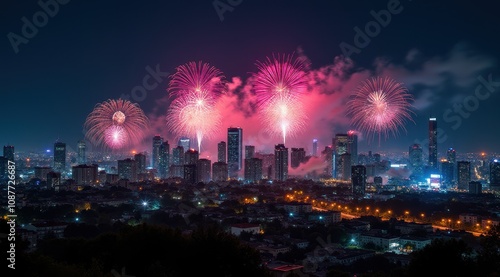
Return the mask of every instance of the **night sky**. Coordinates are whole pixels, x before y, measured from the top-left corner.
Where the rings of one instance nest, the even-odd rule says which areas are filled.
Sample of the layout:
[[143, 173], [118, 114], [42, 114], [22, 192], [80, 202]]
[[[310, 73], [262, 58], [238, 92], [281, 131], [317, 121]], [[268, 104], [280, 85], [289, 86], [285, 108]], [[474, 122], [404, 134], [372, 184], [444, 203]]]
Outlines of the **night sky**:
[[[500, 75], [497, 65], [500, 42], [498, 7], [491, 1], [393, 1], [330, 1], [258, 1], [254, 0], [184, 1], [71, 1], [58, 5], [58, 10], [29, 38], [23, 38], [23, 16], [32, 24], [34, 15], [43, 10], [36, 1], [3, 0], [1, 4], [1, 73], [0, 90], [2, 95], [0, 144], [13, 144], [17, 151], [40, 151], [51, 147], [59, 139], [75, 149], [78, 140], [83, 138], [83, 122], [97, 103], [125, 96], [138, 103], [151, 120], [152, 126], [142, 146], [137, 145], [137, 150], [150, 150], [152, 135], [160, 134], [174, 144], [175, 138], [166, 131], [164, 116], [169, 102], [167, 98], [168, 77], [160, 77], [156, 87], [148, 91], [146, 97], [131, 97], [131, 92], [151, 70], [173, 73], [176, 67], [187, 62], [201, 60], [219, 68], [234, 86], [242, 81], [241, 88], [256, 69], [255, 63], [275, 53], [292, 53], [309, 58], [312, 71], [322, 78], [322, 86], [312, 93], [311, 99], [318, 99], [309, 116], [310, 122], [303, 132], [291, 140], [287, 147], [305, 147], [310, 151], [312, 138], [319, 138], [320, 148], [330, 143], [335, 133], [351, 129], [343, 109], [346, 97], [359, 82], [371, 76], [387, 75], [405, 84], [415, 99], [413, 122], [407, 122], [398, 136], [371, 142], [362, 139], [359, 151], [375, 150], [407, 151], [408, 146], [416, 142], [425, 144], [428, 117], [437, 117], [440, 132], [439, 151], [441, 155], [446, 148], [453, 147], [459, 152], [500, 152], [498, 114]], [[227, 126], [236, 125], [244, 128], [244, 144], [256, 144], [258, 150], [267, 150], [279, 141], [258, 138], [255, 113], [242, 89], [236, 89], [226, 100], [233, 109], [227, 109], [221, 132], [205, 142], [207, 151], [213, 150], [219, 140], [225, 139]], [[395, 12], [370, 40], [346, 61], [340, 46], [342, 42], [356, 47], [354, 27], [364, 29], [374, 18], [370, 11], [388, 10], [388, 5]], [[230, 10], [217, 13], [214, 2], [222, 9], [225, 4]], [[466, 107], [461, 114], [454, 111], [458, 104]]]

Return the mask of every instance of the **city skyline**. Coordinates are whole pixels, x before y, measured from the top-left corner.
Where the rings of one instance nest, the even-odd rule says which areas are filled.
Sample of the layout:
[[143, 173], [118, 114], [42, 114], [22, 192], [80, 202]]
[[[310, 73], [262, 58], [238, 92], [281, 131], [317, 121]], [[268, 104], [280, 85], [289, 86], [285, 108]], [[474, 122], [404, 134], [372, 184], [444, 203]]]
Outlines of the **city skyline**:
[[[438, 153], [443, 156], [445, 149], [452, 147], [461, 152], [500, 152], [496, 139], [500, 134], [498, 129], [488, 127], [488, 121], [498, 99], [496, 92], [497, 56], [493, 46], [497, 39], [488, 35], [498, 19], [483, 17], [470, 26], [453, 18], [473, 12], [490, 13], [489, 9], [467, 4], [398, 2], [386, 26], [379, 25], [380, 33], [370, 38], [365, 48], [355, 43], [358, 28], [363, 33], [368, 22], [375, 22], [388, 13], [388, 3], [372, 3], [366, 0], [362, 4], [321, 2], [311, 6], [298, 1], [288, 3], [283, 11], [277, 3], [267, 3], [264, 10], [258, 1], [237, 6], [233, 12], [225, 12], [221, 22], [218, 12], [209, 4], [192, 7], [179, 3], [169, 5], [157, 3], [140, 9], [150, 12], [154, 20], [165, 19], [166, 24], [179, 18], [179, 11], [183, 11], [183, 20], [196, 17], [203, 25], [181, 29], [189, 35], [172, 40], [169, 34], [181, 31], [171, 28], [164, 37], [161, 27], [151, 22], [140, 23], [141, 28], [152, 28], [152, 35], [134, 32], [130, 35], [138, 40], [153, 39], [160, 45], [149, 52], [145, 46], [134, 45], [133, 50], [113, 54], [112, 47], [130, 34], [119, 30], [102, 45], [88, 38], [92, 27], [100, 26], [117, 27], [109, 22], [117, 16], [110, 14], [110, 21], [99, 20], [86, 22], [91, 28], [75, 21], [71, 15], [77, 12], [89, 16], [95, 14], [90, 5], [70, 3], [62, 6], [47, 26], [39, 29], [37, 35], [26, 44], [20, 44], [16, 54], [8, 40], [3, 44], [7, 71], [2, 69], [7, 81], [1, 89], [8, 92], [4, 100], [11, 104], [3, 111], [5, 119], [15, 116], [2, 125], [11, 132], [2, 134], [0, 144], [15, 145], [18, 152], [41, 151], [51, 148], [56, 140], [64, 141], [70, 148], [76, 149], [77, 143], [84, 137], [83, 126], [85, 119], [97, 103], [122, 97], [140, 105], [151, 121], [151, 125], [142, 142], [127, 150], [145, 151], [149, 149], [151, 137], [157, 134], [171, 142], [179, 138], [168, 131], [164, 120], [170, 101], [167, 93], [169, 78], [177, 66], [190, 61], [206, 61], [220, 69], [226, 77], [230, 89], [220, 105], [225, 107], [220, 132], [202, 142], [200, 156], [217, 157], [217, 142], [225, 139], [225, 129], [231, 126], [241, 126], [245, 131], [242, 145], [255, 145], [257, 151], [272, 153], [274, 145], [283, 142], [279, 136], [270, 137], [264, 132], [246, 85], [257, 70], [256, 62], [277, 53], [292, 54], [308, 61], [313, 88], [305, 101], [308, 118], [305, 128], [294, 137], [287, 138], [286, 147], [303, 148], [310, 154], [312, 139], [318, 139], [318, 149], [323, 149], [336, 134], [354, 130], [342, 106], [358, 84], [369, 77], [389, 76], [404, 84], [415, 99], [412, 110], [414, 122], [406, 122], [397, 135], [381, 141], [380, 146], [374, 141], [369, 144], [364, 133], [359, 135], [359, 151], [403, 151], [415, 143], [425, 145], [428, 118], [435, 117], [438, 122]], [[9, 6], [10, 12], [4, 20], [9, 23], [2, 30], [6, 33], [21, 34], [23, 15], [29, 19], [41, 7], [24, 3]], [[288, 13], [299, 12], [322, 15], [327, 11], [341, 15], [349, 12], [353, 18], [338, 17], [323, 24], [319, 20], [288, 18]], [[84, 61], [60, 45], [60, 32], [83, 45], [72, 45], [86, 57], [92, 57], [90, 66], [76, 67]], [[247, 24], [257, 13], [263, 16], [259, 26], [269, 26], [277, 38], [270, 38], [267, 33], [249, 29]], [[210, 30], [214, 40], [208, 40], [204, 50], [186, 47], [206, 30]], [[15, 72], [29, 62], [38, 64], [25, 70], [25, 75], [35, 81], [38, 87], [21, 83]], [[221, 46], [219, 42], [230, 31], [230, 38], [240, 38], [242, 42], [232, 42], [230, 46]], [[411, 18], [426, 11], [427, 21], [413, 27]], [[120, 7], [124, 14], [135, 12], [132, 6], [124, 4]], [[49, 64], [54, 64], [39, 77], [37, 68]], [[271, 24], [279, 17], [286, 28], [279, 28]], [[64, 25], [73, 26], [80, 32], [66, 32]], [[59, 52], [69, 55], [74, 60], [57, 58]], [[109, 62], [99, 65], [107, 50]], [[86, 140], [86, 152], [96, 148]], [[72, 105], [69, 96], [78, 98], [78, 105]], [[112, 9], [112, 4], [102, 4], [104, 11]], [[442, 17], [444, 10], [458, 16]], [[35, 124], [34, 119], [40, 119], [51, 124]], [[471, 32], [458, 32], [459, 27], [470, 28]], [[129, 71], [116, 66], [118, 59]], [[22, 104], [18, 95], [29, 96]], [[244, 35], [239, 29], [251, 32], [251, 37]], [[396, 37], [401, 38], [397, 44], [389, 43]], [[349, 52], [348, 44], [360, 51]], [[104, 35], [105, 30], [97, 30], [95, 35]], [[48, 53], [49, 60], [40, 54]], [[304, 30], [292, 35], [293, 30]], [[146, 93], [138, 93], [141, 87]]]

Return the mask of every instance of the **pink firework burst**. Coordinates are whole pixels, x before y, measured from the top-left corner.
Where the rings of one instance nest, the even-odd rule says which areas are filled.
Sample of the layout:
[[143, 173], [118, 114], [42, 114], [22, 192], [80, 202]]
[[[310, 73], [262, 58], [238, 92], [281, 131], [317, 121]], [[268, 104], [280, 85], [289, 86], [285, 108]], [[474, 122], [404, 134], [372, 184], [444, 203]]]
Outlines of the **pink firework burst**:
[[306, 71], [307, 65], [303, 60], [296, 59], [291, 55], [278, 55], [271, 58], [267, 58], [265, 62], [257, 62], [258, 73], [254, 74], [254, 89], [257, 96], [260, 114], [268, 130], [273, 134], [281, 134], [284, 144], [287, 136], [292, 136], [302, 130], [306, 119], [306, 115], [302, 103], [303, 97], [307, 89], [307, 75]]
[[382, 135], [386, 138], [391, 134], [397, 136], [399, 128], [405, 129], [404, 125], [406, 120], [413, 121], [411, 116], [412, 112], [410, 109], [413, 98], [408, 92], [407, 88], [401, 83], [395, 81], [388, 77], [375, 77], [364, 81], [357, 88], [352, 97], [347, 104], [347, 115], [351, 117], [351, 123], [361, 131], [367, 134], [367, 137], [371, 140], [375, 134], [378, 134], [379, 142]]
[[168, 90], [171, 96], [177, 96], [185, 93], [195, 91], [207, 91], [214, 96], [216, 96], [224, 92], [225, 88], [224, 76], [221, 71], [207, 63], [203, 63], [202, 61], [196, 62], [193, 61], [177, 67], [176, 72], [171, 77]]
[[216, 104], [219, 96], [225, 92], [225, 78], [219, 70], [209, 64], [200, 62], [190, 62], [177, 68], [177, 72], [172, 75], [168, 90], [171, 96], [175, 97], [170, 106], [167, 113], [167, 125], [170, 131], [181, 136], [197, 137], [198, 151], [201, 151], [201, 144], [203, 139], [210, 137], [216, 132], [221, 122], [221, 116], [220, 111], [216, 109]]
[[149, 126], [149, 121], [142, 110], [138, 105], [126, 100], [119, 99], [117, 100], [110, 100], [97, 104], [87, 118], [84, 124], [86, 130], [86, 136], [94, 145], [107, 147], [113, 149], [119, 149], [136, 144], [140, 142]]

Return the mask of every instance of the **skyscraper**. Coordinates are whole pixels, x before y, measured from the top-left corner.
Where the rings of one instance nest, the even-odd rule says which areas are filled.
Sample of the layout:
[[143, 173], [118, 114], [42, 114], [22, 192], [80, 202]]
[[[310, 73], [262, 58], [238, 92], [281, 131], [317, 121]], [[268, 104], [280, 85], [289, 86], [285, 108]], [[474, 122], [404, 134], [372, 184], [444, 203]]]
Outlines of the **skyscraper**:
[[218, 162], [222, 162], [226, 163], [227, 162], [226, 157], [226, 142], [224, 141], [222, 141], [218, 143]]
[[15, 155], [14, 146], [10, 145], [8, 145], [3, 147], [3, 156], [10, 161], [15, 162]]
[[255, 151], [255, 146], [251, 145], [246, 145], [245, 148], [245, 159], [250, 159], [254, 157]]
[[453, 164], [457, 163], [456, 162], [456, 152], [454, 148], [449, 148], [447, 151], [447, 158], [448, 162], [452, 163]]
[[228, 138], [227, 137], [228, 152], [227, 150], [228, 155], [228, 159], [229, 177], [233, 178], [237, 177], [238, 173], [242, 168], [242, 140], [243, 142], [242, 133], [242, 128], [238, 127], [230, 127], [227, 134]]
[[143, 153], [138, 153], [134, 155], [134, 159], [136, 163], [137, 172], [138, 174], [147, 172], [146, 171], [146, 155]]
[[321, 153], [324, 158], [324, 160], [326, 165], [323, 174], [330, 177], [330, 178], [334, 176], [332, 175], [335, 169], [335, 165], [334, 167], [335, 161], [334, 156], [335, 156], [333, 148], [330, 146], [325, 146], [325, 148]]
[[120, 179], [126, 179], [130, 181], [131, 182], [136, 182], [137, 178], [137, 167], [136, 162], [132, 159], [128, 158], [123, 160], [118, 160], [118, 175]]
[[178, 146], [182, 146], [186, 152], [188, 150], [191, 148], [190, 142], [190, 139], [187, 137], [181, 137], [178, 141]]
[[290, 157], [291, 155], [291, 168], [295, 168], [299, 167], [299, 165], [305, 161], [305, 152], [304, 148], [293, 148], [292, 147]]
[[76, 184], [79, 185], [94, 185], [97, 183], [98, 177], [98, 166], [95, 164], [91, 165], [81, 164], [80, 165], [72, 167], [72, 179], [75, 180]]
[[262, 159], [263, 167], [263, 178], [268, 179], [273, 179], [274, 175], [275, 157], [274, 153], [264, 154], [260, 153], [256, 153], [255, 156], [257, 158]]
[[163, 138], [161, 136], [157, 135], [153, 137], [152, 148], [152, 163], [151, 163], [153, 170], [154, 168], [157, 172], [158, 173], [159, 172], [160, 152], [160, 147], [163, 142]]
[[184, 174], [184, 164], [185, 154], [184, 149], [182, 146], [178, 146], [172, 149], [172, 158], [170, 170], [170, 176], [175, 177], [183, 178]]
[[339, 168], [338, 169], [338, 174], [337, 178], [346, 181], [348, 181], [351, 177], [352, 163], [351, 154], [347, 153], [345, 153], [340, 156]]
[[318, 151], [317, 153], [318, 147], [318, 141], [317, 139], [313, 139], [312, 151], [312, 155], [313, 157], [317, 157], [318, 155]]
[[441, 163], [441, 179], [444, 185], [450, 185], [453, 183], [454, 177], [454, 167], [455, 165], [447, 160], [443, 160]]
[[347, 136], [348, 134], [348, 147], [347, 151], [350, 155], [351, 153], [351, 163], [352, 165], [356, 165], [359, 163], [358, 160], [358, 138], [356, 132], [351, 130], [352, 131], [348, 131]]
[[470, 162], [468, 161], [458, 161], [457, 164], [458, 181], [457, 188], [460, 190], [468, 190], [469, 186], [469, 182], [471, 181], [471, 171]]
[[340, 162], [340, 156], [345, 153], [348, 153], [349, 147], [349, 136], [346, 134], [336, 134], [334, 138], [333, 139], [333, 152], [332, 163], [334, 163], [332, 166], [332, 173], [331, 173], [333, 178], [339, 178]]
[[262, 172], [263, 166], [262, 159], [256, 158], [249, 158], [245, 160], [244, 178], [246, 182], [256, 182], [262, 179]]
[[165, 141], [160, 145], [159, 150], [159, 162], [158, 171], [159, 177], [164, 179], [169, 177], [169, 173], [170, 153], [170, 147], [168, 141]]
[[414, 179], [418, 180], [422, 179], [423, 175], [423, 151], [420, 144], [414, 144], [409, 147], [409, 168]]
[[435, 172], [438, 168], [438, 164], [437, 155], [438, 152], [437, 147], [437, 122], [436, 118], [432, 117], [430, 118], [429, 119], [429, 156], [428, 165], [431, 170], [431, 171]]
[[214, 162], [212, 166], [212, 180], [216, 182], [225, 181], [228, 179], [228, 167], [227, 163], [223, 162]]
[[490, 189], [499, 190], [500, 188], [500, 161], [496, 160], [494, 160], [494, 161], [490, 163]]
[[184, 172], [183, 177], [185, 181], [189, 184], [193, 184], [197, 183], [198, 174], [197, 173], [197, 165], [195, 164], [186, 164], [183, 166]]
[[275, 179], [280, 181], [284, 181], [287, 180], [288, 176], [288, 148], [286, 148], [284, 144], [279, 144], [275, 146]]
[[352, 190], [353, 194], [358, 195], [363, 195], [365, 194], [366, 186], [366, 167], [362, 165], [354, 165], [356, 166], [352, 166], [351, 170]]
[[211, 178], [211, 160], [203, 158], [197, 160], [197, 182], [202, 182], [206, 183], [210, 182]]
[[77, 144], [77, 163], [81, 165], [82, 164], [86, 164], [86, 144], [84, 140], [80, 140]]
[[54, 165], [53, 167], [56, 172], [61, 172], [65, 171], [66, 167], [66, 144], [62, 142], [56, 142], [54, 145]]
[[190, 149], [186, 151], [184, 157], [184, 164], [187, 165], [192, 164], [196, 165], [199, 158], [199, 154], [197, 150], [193, 149]]

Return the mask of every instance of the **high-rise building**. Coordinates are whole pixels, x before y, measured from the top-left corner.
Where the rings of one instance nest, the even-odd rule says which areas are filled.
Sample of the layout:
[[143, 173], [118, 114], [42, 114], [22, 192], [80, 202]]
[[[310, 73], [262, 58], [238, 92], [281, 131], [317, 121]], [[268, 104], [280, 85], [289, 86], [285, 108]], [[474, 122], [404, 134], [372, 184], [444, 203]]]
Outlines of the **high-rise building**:
[[275, 179], [280, 181], [284, 181], [287, 180], [288, 176], [288, 148], [286, 148], [284, 144], [279, 144], [275, 146]]
[[469, 193], [474, 194], [482, 194], [482, 186], [481, 182], [477, 181], [470, 181], [469, 184]]
[[244, 178], [246, 182], [256, 182], [262, 179], [262, 172], [263, 166], [262, 159], [256, 158], [249, 158], [245, 160]]
[[10, 145], [8, 145], [3, 147], [3, 156], [10, 161], [15, 162], [15, 155], [14, 146]]
[[79, 185], [93, 185], [97, 184], [98, 178], [98, 166], [95, 164], [91, 165], [81, 164], [80, 165], [74, 166], [72, 168], [72, 179], [75, 180], [76, 184]]
[[345, 154], [340, 155], [340, 159], [337, 178], [346, 181], [350, 180], [351, 176], [352, 164], [351, 154], [347, 153], [343, 153]]
[[86, 164], [86, 144], [84, 140], [80, 140], [77, 144], [77, 163], [81, 165], [82, 164]]
[[301, 163], [305, 162], [306, 153], [305, 152], [304, 148], [293, 148], [292, 147], [290, 157], [291, 155], [291, 168], [298, 168]]
[[7, 178], [8, 174], [8, 159], [3, 156], [0, 156], [0, 180], [3, 180]]
[[317, 157], [318, 155], [318, 141], [317, 139], [313, 139], [312, 151], [312, 155], [313, 157]]
[[[182, 146], [178, 146], [172, 149], [172, 165], [184, 165], [185, 151], [185, 150]], [[188, 150], [187, 148], [186, 151]]]
[[139, 174], [146, 173], [146, 155], [143, 153], [138, 153], [134, 155], [134, 159], [136, 163], [137, 173]]
[[66, 170], [66, 144], [62, 142], [56, 142], [54, 145], [54, 163], [53, 167], [54, 171], [58, 172], [62, 172]]
[[137, 167], [136, 162], [132, 159], [128, 158], [123, 160], [118, 160], [118, 175], [120, 179], [126, 179], [130, 181], [131, 182], [136, 182], [137, 178]]
[[326, 164], [325, 169], [323, 173], [323, 175], [325, 175], [329, 177], [333, 177], [333, 173], [335, 169], [335, 162], [336, 164], [334, 157], [335, 156], [333, 148], [330, 146], [325, 146], [325, 148], [321, 153], [324, 158], [325, 164]]
[[197, 174], [197, 165], [195, 164], [186, 164], [183, 166], [184, 172], [183, 177], [185, 181], [189, 184], [196, 184], [197, 182], [198, 175]]
[[352, 131], [348, 131], [347, 136], [348, 134], [348, 147], [347, 151], [350, 155], [351, 153], [351, 163], [352, 165], [356, 165], [359, 164], [358, 157], [358, 137], [356, 133], [357, 132], [350, 130]]
[[39, 179], [43, 181], [46, 181], [47, 174], [52, 171], [53, 171], [51, 167], [40, 167], [38, 166], [34, 168], [35, 178]]
[[232, 178], [236, 178], [239, 172], [242, 168], [242, 163], [243, 161], [242, 157], [243, 153], [242, 145], [243, 137], [242, 132], [242, 128], [238, 127], [229, 127], [227, 134], [227, 144], [228, 148], [227, 152], [228, 160], [229, 176]]
[[458, 161], [457, 164], [457, 171], [458, 177], [457, 188], [460, 190], [468, 190], [469, 186], [469, 182], [471, 181], [471, 169], [470, 162], [468, 161]]
[[183, 137], [179, 138], [178, 142], [178, 146], [182, 146], [186, 152], [188, 150], [191, 148], [190, 139], [191, 138], [186, 137]]
[[159, 152], [159, 159], [158, 174], [160, 178], [165, 179], [169, 177], [169, 173], [170, 153], [170, 146], [168, 142], [169, 141], [165, 141], [160, 145]]
[[163, 142], [163, 138], [161, 136], [157, 135], [153, 137], [152, 148], [152, 160], [151, 164], [152, 168], [156, 170], [157, 174], [159, 172], [160, 154], [160, 146], [161, 146]]
[[492, 189], [496, 190], [500, 189], [500, 161], [496, 160], [494, 160], [494, 161], [490, 163], [490, 189]]
[[441, 160], [441, 179], [444, 185], [449, 185], [453, 184], [454, 176], [454, 163], [452, 163], [447, 160], [443, 160], [442, 162]]
[[411, 174], [414, 178], [418, 180], [422, 179], [423, 175], [423, 168], [424, 164], [423, 159], [423, 151], [420, 144], [414, 144], [409, 147], [409, 169], [410, 169], [412, 173]]
[[255, 155], [256, 158], [262, 159], [263, 166], [263, 170], [262, 174], [264, 179], [273, 179], [274, 175], [275, 157], [275, 155], [271, 153], [267, 154], [257, 153]]
[[173, 177], [183, 178], [184, 176], [184, 164], [185, 154], [184, 149], [182, 146], [178, 146], [172, 149], [172, 159], [170, 169], [170, 176]]
[[212, 166], [212, 180], [216, 182], [227, 181], [228, 177], [228, 167], [227, 163], [223, 162], [214, 162]]
[[197, 182], [201, 182], [206, 183], [210, 182], [211, 178], [211, 160], [203, 158], [197, 160]]
[[353, 194], [358, 195], [364, 195], [366, 190], [366, 167], [362, 165], [354, 165], [356, 166], [352, 166], [351, 170], [352, 190]]
[[428, 165], [431, 170], [435, 172], [438, 168], [438, 162], [437, 155], [438, 151], [437, 146], [437, 122], [436, 118], [432, 117], [430, 118], [429, 119], [429, 156]]
[[254, 157], [255, 151], [255, 146], [251, 145], [246, 145], [245, 148], [245, 159], [250, 159]]
[[51, 188], [59, 189], [59, 187], [61, 183], [61, 174], [58, 172], [57, 172], [49, 171], [46, 176], [47, 186]]
[[193, 149], [190, 149], [185, 152], [184, 164], [187, 165], [192, 164], [196, 165], [199, 158], [199, 154], [197, 150]]
[[454, 148], [449, 148], [447, 151], [447, 158], [448, 162], [452, 163], [453, 164], [457, 163], [456, 162], [456, 152]]
[[226, 163], [227, 162], [226, 155], [226, 142], [224, 141], [222, 141], [218, 143], [218, 162], [222, 162]]

